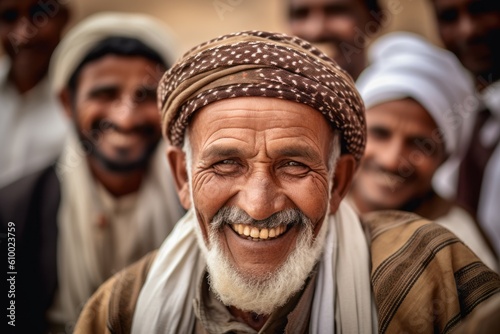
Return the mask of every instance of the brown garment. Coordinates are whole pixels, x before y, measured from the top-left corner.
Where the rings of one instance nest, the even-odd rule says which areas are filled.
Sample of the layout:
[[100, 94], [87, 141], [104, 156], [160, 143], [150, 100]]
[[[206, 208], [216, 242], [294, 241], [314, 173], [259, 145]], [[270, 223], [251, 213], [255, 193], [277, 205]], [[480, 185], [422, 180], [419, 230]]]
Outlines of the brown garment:
[[84, 334], [93, 333], [120, 334], [130, 333], [133, 316], [138, 297], [157, 252], [154, 251], [149, 253], [140, 260], [108, 279], [88, 301], [78, 320], [75, 330], [75, 334], [79, 333]]
[[[372, 285], [377, 307], [380, 333], [448, 333], [455, 329], [468, 315], [492, 297], [500, 295], [500, 277], [484, 265], [462, 242], [446, 229], [411, 213], [395, 211], [383, 211], [364, 215], [362, 221], [371, 244], [372, 274]], [[136, 302], [155, 254], [150, 254], [139, 262], [114, 276], [101, 287], [86, 305], [77, 324], [75, 333], [129, 333]]]
[[379, 333], [448, 333], [455, 329], [476, 307], [489, 298], [500, 293], [500, 277], [494, 272], [488, 269], [462, 241], [445, 228], [425, 220], [414, 214], [395, 211], [381, 211], [362, 216], [362, 221], [371, 240], [371, 251], [372, 267], [371, 280], [378, 312], [379, 326]]

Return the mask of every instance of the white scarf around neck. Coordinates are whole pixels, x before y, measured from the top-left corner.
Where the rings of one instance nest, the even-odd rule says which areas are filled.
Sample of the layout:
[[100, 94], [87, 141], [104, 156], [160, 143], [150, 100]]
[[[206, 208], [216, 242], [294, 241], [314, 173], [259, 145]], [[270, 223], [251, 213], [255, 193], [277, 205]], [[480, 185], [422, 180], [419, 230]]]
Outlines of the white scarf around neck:
[[[377, 329], [376, 313], [374, 309], [370, 280], [370, 259], [368, 247], [359, 219], [347, 203], [343, 202], [335, 215], [330, 216], [328, 233], [317, 279], [312, 309], [310, 333], [376, 333]], [[148, 333], [155, 334], [173, 333], [192, 333], [195, 325], [193, 306], [196, 290], [206, 265], [197, 243], [195, 230], [197, 222], [194, 212], [190, 210], [178, 224], [162, 245], [152, 265], [144, 285], [140, 293], [133, 318], [132, 334]]]

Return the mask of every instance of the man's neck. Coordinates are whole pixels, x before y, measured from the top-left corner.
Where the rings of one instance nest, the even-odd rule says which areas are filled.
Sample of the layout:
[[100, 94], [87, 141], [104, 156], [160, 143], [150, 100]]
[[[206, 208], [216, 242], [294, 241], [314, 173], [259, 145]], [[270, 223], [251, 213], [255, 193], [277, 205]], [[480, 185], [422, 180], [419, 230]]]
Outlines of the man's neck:
[[20, 94], [24, 94], [33, 88], [42, 81], [45, 76], [47, 72], [42, 70], [39, 74], [35, 71], [32, 71], [28, 68], [18, 68], [21, 66], [12, 65], [9, 74], [9, 80]]
[[92, 173], [96, 180], [101, 183], [104, 188], [111, 194], [116, 197], [119, 197], [130, 194], [139, 190], [146, 172], [147, 171], [142, 169], [129, 172], [119, 173], [108, 170], [94, 163], [90, 163], [89, 166]]
[[229, 309], [230, 313], [241, 322], [245, 323], [252, 328], [257, 331], [260, 331], [267, 321], [269, 317], [269, 315], [261, 315], [251, 312], [245, 312], [236, 308], [230, 305]]

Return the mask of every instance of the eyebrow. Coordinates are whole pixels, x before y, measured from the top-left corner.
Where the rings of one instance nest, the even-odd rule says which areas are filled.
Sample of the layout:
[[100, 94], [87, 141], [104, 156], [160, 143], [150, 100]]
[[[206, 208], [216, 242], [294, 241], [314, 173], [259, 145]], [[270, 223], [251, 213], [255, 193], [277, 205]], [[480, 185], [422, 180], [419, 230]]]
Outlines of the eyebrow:
[[226, 157], [239, 156], [243, 153], [240, 149], [233, 147], [222, 147], [218, 145], [213, 145], [215, 146], [210, 147], [202, 153], [201, 158], [201, 159], [206, 160], [204, 159], [222, 158]]
[[119, 88], [117, 85], [113, 84], [106, 84], [104, 85], [96, 86], [90, 89], [87, 94], [90, 97], [94, 97], [102, 93], [112, 93], [116, 92]]
[[291, 147], [285, 147], [277, 150], [276, 152], [279, 156], [292, 157], [304, 157], [312, 161], [317, 161], [321, 160], [321, 157], [319, 153], [308, 146], [293, 146]]
[[[298, 157], [302, 157], [307, 159], [311, 161], [321, 161], [322, 159], [321, 154], [308, 146], [302, 146], [291, 146], [278, 149], [273, 152], [274, 156], [294, 158]], [[201, 160], [219, 158], [225, 158], [242, 156], [244, 153], [242, 150], [236, 147], [223, 147], [219, 145], [214, 145], [203, 152], [201, 156]]]

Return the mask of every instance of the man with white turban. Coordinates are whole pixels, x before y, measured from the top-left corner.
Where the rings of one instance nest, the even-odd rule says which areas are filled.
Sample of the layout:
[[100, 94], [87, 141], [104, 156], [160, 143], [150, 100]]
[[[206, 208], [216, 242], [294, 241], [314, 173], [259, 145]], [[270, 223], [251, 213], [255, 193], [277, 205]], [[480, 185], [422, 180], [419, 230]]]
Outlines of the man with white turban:
[[156, 89], [162, 73], [173, 63], [175, 52], [171, 33], [161, 22], [144, 14], [100, 13], [87, 18], [70, 30], [54, 52], [50, 70], [51, 87], [54, 94], [59, 97], [73, 126], [62, 154], [52, 166], [19, 180], [0, 191], [0, 215], [2, 224], [15, 223], [17, 253], [16, 308], [16, 329], [23, 333], [67, 332], [73, 328], [82, 306], [100, 284], [113, 274], [159, 246], [184, 212], [179, 203], [165, 156], [161, 138], [160, 120], [156, 100]]
[[359, 219], [348, 203], [343, 200], [364, 149], [366, 133], [363, 103], [350, 76], [322, 52], [300, 38], [262, 31], [249, 31], [225, 35], [202, 44], [187, 52], [163, 77], [158, 92], [164, 136], [171, 142], [167, 152], [181, 202], [188, 211], [159, 249], [107, 281], [86, 305], [77, 323], [76, 333], [370, 333], [381, 332], [446, 332], [483, 301], [500, 292], [500, 279], [448, 230], [412, 214], [403, 212], [384, 212], [364, 217], [368, 235], [364, 234]]
[[470, 100], [475, 98], [472, 82], [456, 57], [448, 51], [432, 45], [422, 37], [411, 33], [395, 32], [382, 37], [371, 47], [372, 63], [362, 74], [356, 84], [365, 103], [368, 133], [366, 150], [349, 195], [359, 212], [393, 209], [414, 212], [449, 229], [467, 244], [484, 263], [494, 270], [498, 271], [498, 262], [481, 231], [470, 215], [463, 209], [449, 201], [442, 198], [434, 191], [432, 181], [437, 171], [449, 157], [456, 158], [460, 148], [464, 146], [466, 135], [460, 119], [471, 115]]

